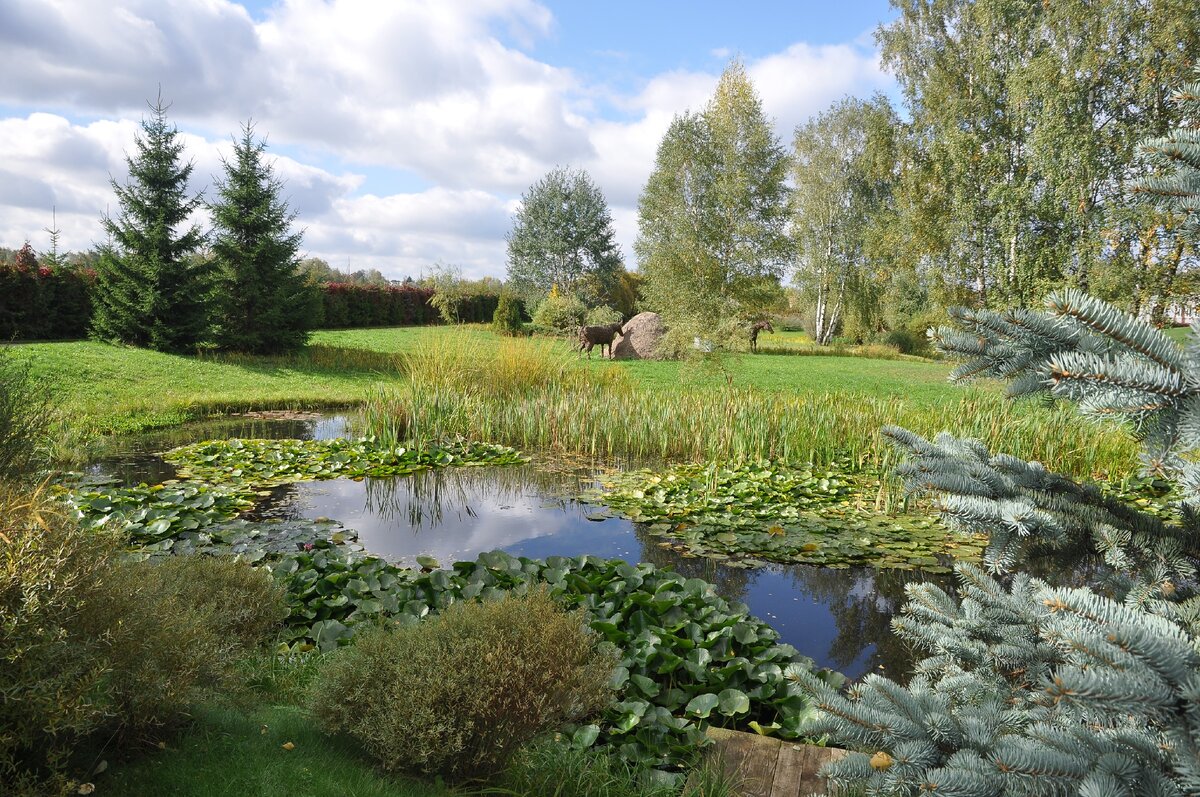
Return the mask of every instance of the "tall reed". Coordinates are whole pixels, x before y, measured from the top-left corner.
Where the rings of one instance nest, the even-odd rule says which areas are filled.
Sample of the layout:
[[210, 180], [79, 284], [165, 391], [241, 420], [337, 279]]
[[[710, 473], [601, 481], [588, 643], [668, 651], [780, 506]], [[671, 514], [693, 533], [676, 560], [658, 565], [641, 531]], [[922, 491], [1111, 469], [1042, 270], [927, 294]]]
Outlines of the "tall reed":
[[1072, 410], [1005, 401], [996, 391], [965, 387], [959, 400], [934, 408], [917, 406], [901, 398], [852, 393], [792, 394], [727, 386], [673, 391], [639, 388], [615, 370], [595, 371], [580, 366], [551, 343], [505, 338], [489, 351], [469, 343], [446, 340], [406, 359], [406, 377], [396, 386], [377, 390], [366, 404], [366, 425], [374, 434], [397, 441], [465, 436], [532, 450], [548, 450], [607, 459], [644, 459], [686, 461], [777, 458], [826, 464], [848, 458], [861, 468], [890, 469], [892, 455], [877, 433], [882, 426], [893, 423], [927, 436], [944, 430], [981, 439], [990, 449], [1038, 460], [1054, 470], [1079, 476], [1128, 474], [1136, 464], [1136, 449], [1123, 434], [1088, 427]]

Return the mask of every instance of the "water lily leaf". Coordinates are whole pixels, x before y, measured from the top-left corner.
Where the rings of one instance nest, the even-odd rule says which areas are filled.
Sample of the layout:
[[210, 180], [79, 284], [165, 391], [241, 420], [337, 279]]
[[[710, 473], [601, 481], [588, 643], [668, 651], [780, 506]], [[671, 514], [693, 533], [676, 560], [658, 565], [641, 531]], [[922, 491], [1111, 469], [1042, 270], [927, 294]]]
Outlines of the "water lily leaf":
[[721, 713], [727, 716], [748, 712], [750, 708], [750, 698], [741, 690], [729, 688], [722, 691], [718, 697], [718, 706]]
[[686, 713], [702, 718], [706, 718], [710, 716], [711, 711], [719, 705], [720, 700], [717, 694], [707, 693], [694, 697], [687, 705], [685, 709]]

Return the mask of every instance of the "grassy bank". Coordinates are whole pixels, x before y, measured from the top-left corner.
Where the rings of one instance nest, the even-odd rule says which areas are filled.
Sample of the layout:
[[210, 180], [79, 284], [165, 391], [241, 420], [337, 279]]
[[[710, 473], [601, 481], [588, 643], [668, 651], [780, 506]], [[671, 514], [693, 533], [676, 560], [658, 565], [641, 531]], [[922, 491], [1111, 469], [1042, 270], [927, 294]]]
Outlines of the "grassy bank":
[[945, 384], [946, 365], [832, 357], [740, 357], [712, 367], [684, 362], [580, 363], [547, 341], [496, 340], [484, 348], [470, 338], [444, 338], [407, 358], [404, 378], [374, 393], [367, 406], [368, 425], [379, 435], [395, 439], [472, 436], [529, 450], [546, 449], [609, 459], [732, 460], [770, 457], [828, 463], [848, 455], [858, 466], [887, 468], [892, 454], [878, 439], [879, 428], [896, 423], [928, 437], [949, 428], [957, 434], [977, 437], [994, 449], [1041, 461], [1055, 469], [1079, 475], [1125, 474], [1134, 468], [1134, 447], [1118, 432], [1098, 434], [1068, 409], [1005, 401], [995, 387], [963, 388]]
[[166, 750], [127, 765], [116, 765], [96, 779], [96, 794], [154, 797], [169, 794], [184, 797], [223, 797], [227, 795], [335, 797], [447, 797], [455, 792], [432, 783], [389, 778], [379, 773], [350, 741], [321, 734], [305, 712], [293, 706], [265, 706], [246, 712], [231, 708], [211, 706], [196, 710], [193, 724]]
[[63, 438], [69, 446], [101, 434], [173, 425], [214, 413], [271, 408], [320, 408], [368, 403], [376, 432], [394, 436], [459, 434], [531, 449], [548, 449], [608, 458], [710, 459], [772, 456], [823, 461], [848, 454], [860, 462], [886, 466], [889, 457], [877, 440], [878, 428], [892, 422], [929, 436], [945, 429], [981, 438], [989, 445], [1076, 475], [1129, 472], [1134, 466], [1134, 447], [1119, 434], [1097, 434], [1070, 412], [1004, 401], [994, 386], [965, 388], [945, 383], [949, 364], [915, 360], [883, 360], [857, 356], [789, 356], [733, 355], [708, 362], [614, 362], [580, 359], [566, 340], [499, 338], [483, 327], [427, 327], [324, 331], [299, 355], [279, 358], [234, 356], [182, 357], [88, 342], [33, 344], [15, 347], [58, 390]]

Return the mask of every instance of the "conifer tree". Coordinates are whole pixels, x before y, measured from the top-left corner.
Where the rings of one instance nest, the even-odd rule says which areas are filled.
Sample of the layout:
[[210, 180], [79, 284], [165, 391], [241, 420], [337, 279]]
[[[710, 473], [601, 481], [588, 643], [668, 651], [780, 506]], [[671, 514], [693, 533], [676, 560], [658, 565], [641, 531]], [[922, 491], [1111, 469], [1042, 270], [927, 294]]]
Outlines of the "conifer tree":
[[[872, 675], [844, 696], [803, 675], [824, 713], [818, 728], [861, 750], [829, 768], [834, 780], [862, 784], [873, 794], [1126, 796], [1200, 794], [1200, 464], [1200, 324], [1182, 348], [1156, 329], [1074, 289], [1052, 294], [1045, 311], [957, 312], [958, 329], [940, 329], [932, 336], [941, 349], [967, 360], [952, 373], [955, 379], [989, 377], [1010, 380], [1009, 395], [1043, 394], [1076, 403], [1084, 414], [1123, 421], [1142, 444], [1145, 473], [1174, 481], [1178, 503], [1167, 517], [1139, 511], [1040, 466], [1004, 454], [992, 455], [978, 442], [941, 435], [933, 443], [898, 428], [885, 431], [911, 458], [902, 471], [910, 489], [934, 496], [948, 524], [963, 531], [989, 533], [984, 569], [964, 564], [956, 568], [961, 585], [957, 599], [929, 583], [910, 587], [904, 614], [893, 623], [896, 634], [928, 653], [906, 686]], [[1151, 192], [1195, 224], [1196, 140], [1184, 129], [1150, 144], [1159, 153], [1174, 151], [1175, 169], [1132, 187], [1138, 192]], [[1050, 583], [1017, 570], [1030, 550], [1059, 548], [1077, 544], [1101, 557], [1099, 582], [1088, 587]]]
[[190, 352], [205, 339], [209, 328], [207, 264], [193, 256], [205, 240], [202, 231], [194, 225], [184, 227], [190, 214], [201, 206], [202, 196], [187, 197], [187, 184], [194, 164], [181, 162], [183, 144], [177, 140], [178, 129], [168, 126], [161, 96], [151, 108], [151, 116], [142, 122], [143, 135], [136, 138], [137, 157], [128, 157], [129, 183], [123, 186], [111, 181], [121, 209], [116, 219], [106, 216], [102, 222], [110, 240], [102, 246], [98, 260], [91, 333], [97, 339], [130, 344], [168, 352]]
[[281, 186], [270, 163], [264, 160], [265, 141], [254, 141], [252, 122], [244, 124], [241, 139], [235, 142], [232, 160], [224, 160], [225, 179], [216, 183], [218, 201], [210, 205], [214, 226], [212, 249], [216, 266], [217, 306], [216, 342], [222, 348], [255, 353], [277, 353], [295, 350], [306, 344], [313, 315], [314, 292], [298, 269], [301, 233], [289, 231], [295, 216], [280, 197]]

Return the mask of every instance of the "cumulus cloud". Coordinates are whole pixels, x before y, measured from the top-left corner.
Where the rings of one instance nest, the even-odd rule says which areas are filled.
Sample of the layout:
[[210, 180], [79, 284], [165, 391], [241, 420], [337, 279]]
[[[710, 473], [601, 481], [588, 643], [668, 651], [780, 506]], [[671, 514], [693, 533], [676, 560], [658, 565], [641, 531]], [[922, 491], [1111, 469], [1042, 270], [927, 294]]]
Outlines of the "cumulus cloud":
[[[275, 157], [309, 252], [341, 267], [376, 267], [395, 277], [417, 273], [436, 260], [457, 263], [469, 274], [504, 274], [504, 240], [516, 198], [533, 182], [558, 164], [587, 168], [611, 203], [619, 240], [631, 265], [638, 196], [651, 170], [658, 145], [674, 114], [703, 107], [719, 78], [718, 72], [670, 71], [648, 76], [635, 92], [623, 94], [574, 71], [530, 57], [533, 44], [553, 31], [552, 13], [533, 0], [282, 0], [256, 19], [230, 0], [120, 0], [109, 5], [82, 0], [6, 0], [0, 3], [0, 44], [7, 57], [0, 79], [0, 103], [46, 111], [0, 121], [0, 245], [41, 238], [56, 205], [66, 247], [85, 248], [102, 237], [98, 218], [115, 204], [108, 177], [125, 180], [124, 152], [131, 151], [139, 120], [161, 85], [171, 120], [184, 128], [188, 157], [194, 161], [193, 189], [206, 188], [229, 150], [229, 132], [248, 117], [291, 157]], [[867, 94], [890, 83], [869, 45], [859, 42], [818, 47], [802, 43], [745, 64], [782, 141], [790, 141], [793, 127], [846, 93]], [[430, 188], [389, 196], [363, 194], [378, 167], [415, 175]]]

